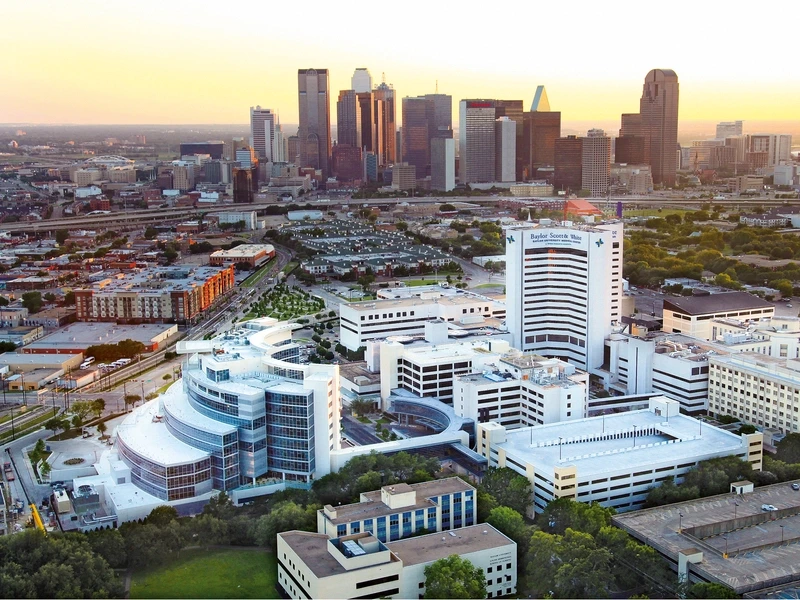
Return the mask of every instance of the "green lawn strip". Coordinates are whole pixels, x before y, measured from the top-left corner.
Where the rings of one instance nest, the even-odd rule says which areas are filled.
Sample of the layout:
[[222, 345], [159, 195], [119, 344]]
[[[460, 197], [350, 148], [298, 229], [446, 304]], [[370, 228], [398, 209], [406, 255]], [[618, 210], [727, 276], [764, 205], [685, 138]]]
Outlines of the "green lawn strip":
[[254, 286], [266, 276], [270, 270], [269, 267], [272, 262], [272, 260], [259, 268], [259, 270], [252, 274], [243, 281], [240, 285], [240, 287], [250, 288]]
[[275, 588], [277, 574], [276, 561], [272, 553], [248, 549], [226, 548], [209, 550], [195, 549], [182, 551], [179, 559], [167, 565], [138, 571], [132, 575], [130, 598], [280, 598]]
[[[45, 414], [24, 423], [17, 424], [15, 428], [16, 438], [39, 428], [40, 425], [51, 418], [52, 418], [52, 412], [48, 411]], [[0, 442], [13, 436], [11, 431], [8, 431], [0, 435]]]
[[299, 262], [294, 261], [290, 261], [282, 270], [282, 272], [286, 275], [287, 275], [299, 266]]
[[475, 289], [486, 288], [492, 288], [501, 287], [505, 286], [505, 283], [500, 282], [498, 283], [486, 283], [473, 286]]
[[[44, 409], [39, 406], [33, 408], [25, 413], [20, 413], [17, 408], [13, 418], [18, 419], [22, 416], [32, 414], [36, 411]], [[0, 424], [2, 424], [11, 421], [11, 411], [6, 415], [0, 418]]]

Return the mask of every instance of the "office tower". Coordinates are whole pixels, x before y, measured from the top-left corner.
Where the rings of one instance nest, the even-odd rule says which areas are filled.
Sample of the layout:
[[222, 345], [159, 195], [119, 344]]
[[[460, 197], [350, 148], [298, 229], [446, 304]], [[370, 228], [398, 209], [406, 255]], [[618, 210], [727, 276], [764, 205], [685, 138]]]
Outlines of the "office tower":
[[554, 164], [554, 186], [557, 191], [576, 193], [581, 189], [582, 183], [582, 139], [570, 134], [570, 136], [559, 138], [555, 141]]
[[299, 114], [298, 143], [299, 141], [300, 167], [311, 167], [322, 171], [323, 181], [330, 174], [329, 159], [331, 152], [331, 134], [330, 119], [329, 82], [327, 69], [299, 69], [298, 74]]
[[416, 180], [417, 178], [415, 166], [407, 163], [395, 163], [392, 168], [392, 188], [402, 191], [414, 190], [416, 187]]
[[752, 134], [748, 136], [749, 140], [749, 152], [753, 153], [766, 154], [766, 159], [759, 162], [765, 162], [765, 167], [772, 167], [780, 165], [781, 163], [790, 161], [791, 157], [791, 150], [792, 136], [789, 134]]
[[607, 197], [610, 175], [611, 151], [611, 140], [602, 129], [591, 129], [582, 141], [582, 189], [587, 190], [591, 193], [591, 197]]
[[395, 97], [394, 89], [383, 82], [373, 90], [374, 118], [376, 138], [375, 149], [380, 165], [388, 165], [396, 162], [396, 132]]
[[369, 152], [375, 152], [376, 127], [373, 116], [375, 112], [373, 92], [369, 91], [367, 92], [356, 92], [357, 103], [361, 125], [361, 138], [360, 145], [363, 150]]
[[376, 154], [373, 152], [364, 152], [363, 156], [364, 168], [364, 180], [368, 182], [376, 182], [378, 178], [378, 163]]
[[250, 107], [250, 115], [251, 131], [250, 144], [256, 153], [261, 162], [272, 162], [272, 148], [274, 136], [274, 131], [275, 115], [271, 109], [262, 109], [260, 105], [255, 107]]
[[645, 157], [651, 166], [654, 183], [670, 187], [674, 185], [678, 159], [678, 144], [677, 140], [678, 122], [679, 89], [678, 78], [674, 71], [666, 69], [654, 69], [647, 74], [643, 87], [643, 92], [640, 102], [642, 133], [645, 139]]
[[298, 136], [294, 135], [287, 138], [287, 162], [291, 164], [297, 164], [300, 159], [300, 144]]
[[538, 168], [554, 165], [555, 157], [555, 140], [561, 136], [561, 113], [551, 111], [545, 88], [540, 84], [535, 92], [530, 111], [523, 113], [523, 133], [522, 154], [523, 176], [524, 180], [534, 179]]
[[211, 159], [217, 160], [222, 158], [225, 143], [222, 141], [209, 141], [205, 142], [180, 143], [180, 156], [186, 156], [208, 154]]
[[524, 150], [523, 143], [523, 100], [494, 100], [495, 114], [495, 118], [507, 117], [515, 122], [516, 127], [515, 132], [515, 177], [511, 180], [522, 181], [524, 168], [523, 161]]
[[402, 99], [402, 161], [416, 166], [416, 172], [420, 178], [425, 177], [430, 161], [430, 142], [429, 137], [430, 133], [428, 119], [428, 104], [425, 97], [407, 97]]
[[739, 120], [740, 121], [728, 122], [721, 122], [716, 125], [716, 139], [724, 139], [730, 137], [741, 136], [743, 133], [743, 121]]
[[195, 163], [184, 161], [176, 161], [178, 160], [172, 162], [173, 184], [173, 188], [185, 192], [193, 190], [195, 185]]
[[351, 79], [351, 88], [357, 93], [368, 93], [372, 91], [372, 78], [367, 68], [356, 68], [356, 69]]
[[455, 140], [452, 138], [440, 138], [431, 139], [431, 189], [439, 191], [450, 191], [455, 188]]
[[509, 117], [505, 116], [498, 118], [495, 122], [495, 180], [503, 182], [512, 182], [516, 181], [516, 143], [517, 139], [516, 132], [516, 122]]
[[235, 160], [236, 151], [240, 149], [249, 147], [247, 141], [243, 138], [239, 137], [235, 137], [224, 143], [223, 152], [223, 158], [226, 160]]
[[246, 147], [236, 150], [235, 159], [242, 168], [248, 169], [258, 165], [259, 161], [254, 149]]
[[428, 126], [428, 139], [431, 140], [435, 138], [453, 138], [452, 125], [452, 96], [445, 94], [439, 94], [438, 92], [434, 94], [426, 94], [424, 97], [426, 102]]
[[241, 167], [233, 169], [233, 191], [234, 203], [253, 203], [255, 193], [259, 190], [258, 181], [258, 164], [256, 158], [256, 165], [250, 168], [245, 168]]
[[217, 184], [223, 182], [223, 177], [222, 160], [213, 160], [206, 163], [204, 167], [204, 181], [207, 183]]
[[273, 135], [273, 147], [272, 156], [273, 162], [287, 162], [286, 153], [287, 155], [286, 146], [286, 142], [279, 119], [276, 119]]
[[496, 112], [493, 100], [461, 100], [459, 107], [459, 179], [461, 184], [467, 184], [475, 182], [491, 182], [495, 180], [495, 130]]
[[334, 144], [332, 151], [332, 167], [333, 175], [341, 181], [350, 181], [361, 180], [363, 177], [362, 154], [361, 148], [344, 144]]
[[620, 136], [626, 135], [631, 136], [638, 136], [643, 137], [642, 115], [638, 113], [625, 113], [621, 115], [621, 127], [619, 133]]
[[599, 368], [603, 364], [605, 339], [611, 332], [612, 324], [620, 319], [622, 294], [622, 264], [623, 230], [621, 221], [580, 227], [514, 227], [506, 229], [507, 325], [515, 348], [565, 360], [584, 370]]
[[357, 148], [361, 147], [361, 114], [359, 109], [357, 96], [355, 90], [341, 90], [339, 94], [337, 102], [337, 143], [341, 145], [345, 145]]
[[642, 165], [646, 164], [644, 157], [644, 139], [642, 136], [630, 135], [624, 135], [617, 138], [615, 142], [614, 162], [619, 164]]

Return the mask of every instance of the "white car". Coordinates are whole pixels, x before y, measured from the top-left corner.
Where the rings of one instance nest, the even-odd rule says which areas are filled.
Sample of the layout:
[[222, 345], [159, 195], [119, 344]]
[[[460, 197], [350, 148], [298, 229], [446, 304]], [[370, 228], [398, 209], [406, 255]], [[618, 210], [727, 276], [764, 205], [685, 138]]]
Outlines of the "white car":
[[762, 504], [761, 509], [763, 510], [761, 511], [766, 511], [770, 512], [779, 510], [773, 505], [769, 504]]

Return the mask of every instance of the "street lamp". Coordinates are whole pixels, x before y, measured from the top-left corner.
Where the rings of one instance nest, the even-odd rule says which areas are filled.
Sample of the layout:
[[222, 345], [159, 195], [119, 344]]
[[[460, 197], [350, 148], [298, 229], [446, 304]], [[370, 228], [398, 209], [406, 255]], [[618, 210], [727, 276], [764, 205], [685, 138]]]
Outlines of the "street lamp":
[[723, 557], [723, 558], [727, 559], [728, 557], [728, 539], [727, 535], [724, 535], [722, 536], [725, 541], [725, 551]]
[[682, 521], [683, 515], [680, 511], [679, 514], [679, 528], [678, 532], [682, 534]]
[[563, 438], [561, 437], [559, 437], [559, 460], [563, 459], [562, 458], [562, 444]]
[[780, 525], [781, 533], [781, 544], [783, 544], [784, 540], [784, 525]]
[[634, 434], [633, 435], [633, 445], [635, 448], [636, 442], [637, 425], [633, 425]]
[[[736, 502], [734, 502], [734, 521], [736, 520], [736, 517], [737, 507], [740, 505]], [[734, 522], [734, 527], [735, 527], [735, 523]]]

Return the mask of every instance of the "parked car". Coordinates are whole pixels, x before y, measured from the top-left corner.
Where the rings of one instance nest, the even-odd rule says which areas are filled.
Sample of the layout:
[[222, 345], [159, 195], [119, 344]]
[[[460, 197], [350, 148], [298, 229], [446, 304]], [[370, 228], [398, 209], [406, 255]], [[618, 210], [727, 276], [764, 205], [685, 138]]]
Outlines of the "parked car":
[[768, 504], [762, 504], [761, 509], [768, 512], [776, 511], [778, 510], [774, 505]]
[[796, 483], [792, 483], [794, 484], [791, 484], [792, 489], [796, 491], [800, 490], [800, 484]]

